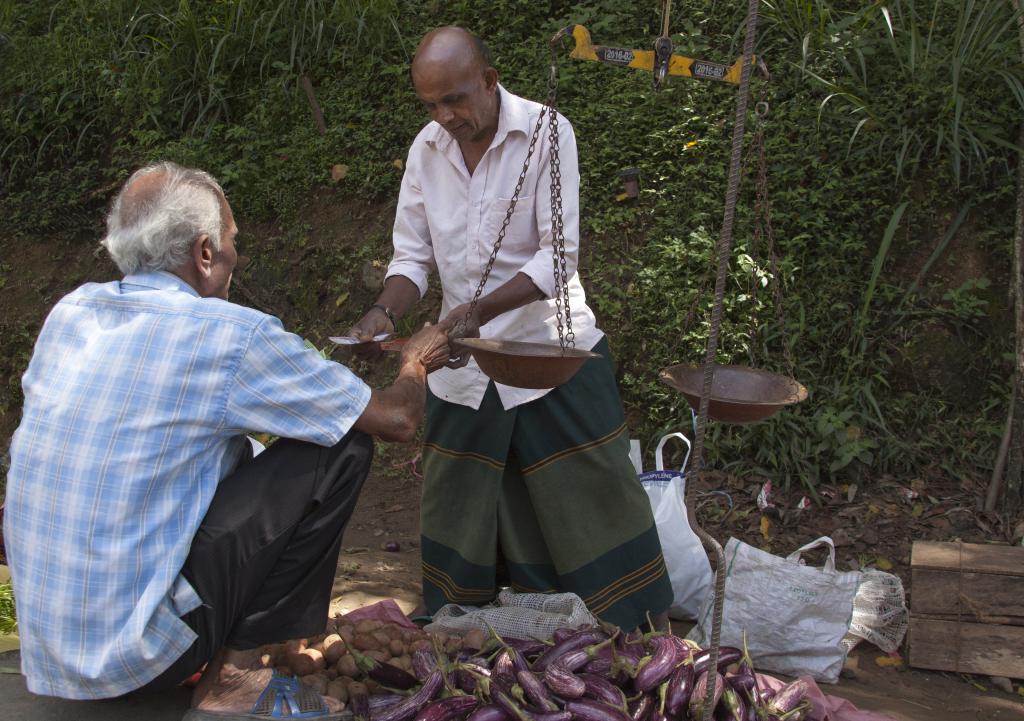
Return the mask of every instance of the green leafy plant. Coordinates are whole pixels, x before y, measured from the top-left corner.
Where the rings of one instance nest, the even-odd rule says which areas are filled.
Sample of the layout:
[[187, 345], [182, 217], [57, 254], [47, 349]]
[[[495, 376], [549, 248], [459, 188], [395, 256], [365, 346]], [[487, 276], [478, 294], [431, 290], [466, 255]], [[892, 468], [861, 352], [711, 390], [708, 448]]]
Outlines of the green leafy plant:
[[10, 583], [0, 583], [0, 634], [12, 634], [17, 632], [17, 623], [14, 597], [12, 587]]

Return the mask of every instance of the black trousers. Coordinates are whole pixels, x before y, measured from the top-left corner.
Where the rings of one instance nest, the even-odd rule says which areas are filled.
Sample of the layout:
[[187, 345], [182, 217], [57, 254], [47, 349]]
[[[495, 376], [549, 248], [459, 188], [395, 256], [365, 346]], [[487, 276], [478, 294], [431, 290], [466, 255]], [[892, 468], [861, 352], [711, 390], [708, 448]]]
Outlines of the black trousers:
[[141, 691], [173, 688], [202, 668], [222, 646], [241, 651], [284, 640], [311, 636], [324, 631], [344, 528], [352, 514], [373, 456], [373, 440], [366, 434], [352, 430], [337, 444], [329, 448], [292, 440], [281, 440], [222, 480], [193, 542], [182, 573], [201, 597], [203, 604], [182, 618], [199, 636], [189, 650]]

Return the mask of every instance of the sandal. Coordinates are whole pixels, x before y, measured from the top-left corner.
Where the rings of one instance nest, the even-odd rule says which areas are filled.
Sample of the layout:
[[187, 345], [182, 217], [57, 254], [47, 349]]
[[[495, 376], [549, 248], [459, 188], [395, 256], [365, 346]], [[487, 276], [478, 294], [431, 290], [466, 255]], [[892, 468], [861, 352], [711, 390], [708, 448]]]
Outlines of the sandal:
[[321, 695], [311, 688], [305, 685], [295, 676], [289, 677], [281, 675], [275, 672], [249, 713], [209, 711], [191, 708], [184, 716], [182, 721], [235, 721], [269, 719], [318, 719], [322, 721], [339, 721], [343, 719], [351, 719], [352, 713], [345, 711], [333, 713], [328, 710]]

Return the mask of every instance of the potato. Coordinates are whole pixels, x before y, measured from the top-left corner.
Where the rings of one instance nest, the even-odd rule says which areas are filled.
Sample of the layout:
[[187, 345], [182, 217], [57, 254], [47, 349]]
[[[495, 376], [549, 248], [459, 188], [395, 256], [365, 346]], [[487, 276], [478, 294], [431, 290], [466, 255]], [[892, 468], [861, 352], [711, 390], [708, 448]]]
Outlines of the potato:
[[394, 624], [390, 624], [382, 629], [383, 632], [389, 636], [389, 640], [402, 639], [404, 634], [404, 629]]
[[450, 654], [455, 653], [459, 651], [461, 647], [461, 640], [457, 637], [450, 637], [444, 646], [446, 652]]
[[301, 676], [300, 677], [314, 673], [318, 670], [316, 663], [311, 657], [301, 654], [294, 654], [286, 657], [285, 662], [293, 671], [295, 675]]
[[486, 633], [481, 629], [472, 629], [462, 637], [462, 647], [471, 650], [478, 650], [482, 648], [487, 639]]
[[359, 694], [368, 695], [369, 691], [368, 690], [367, 684], [360, 682], [354, 681], [348, 684], [348, 692], [350, 697]]
[[400, 655], [392, 659], [391, 663], [394, 665], [407, 671], [411, 671], [412, 669], [411, 657], [408, 655]]
[[352, 625], [348, 624], [338, 625], [337, 631], [338, 635], [347, 643], [350, 644], [353, 640], [355, 635], [355, 631]]
[[411, 643], [409, 647], [411, 652], [423, 649], [428, 649], [428, 650], [433, 648], [432, 642], [426, 639], [419, 639]]
[[371, 634], [378, 644], [378, 648], [385, 649], [391, 641], [391, 636], [381, 629]]
[[296, 654], [303, 650], [307, 645], [306, 639], [287, 640], [283, 645], [284, 647], [281, 655], [287, 655]]
[[[367, 690], [368, 694], [372, 695], [376, 694], [381, 691], [382, 687], [375, 681], [371, 679], [367, 679], [364, 683]], [[350, 687], [350, 694], [351, 692], [351, 685]]]
[[308, 648], [299, 653], [287, 656], [285, 660], [287, 665], [291, 666], [297, 676], [303, 676], [315, 673], [325, 668], [325, 661], [323, 655], [314, 649]]
[[307, 686], [311, 688], [321, 695], [326, 693], [328, 685], [328, 680], [324, 675], [317, 673], [300, 677], [300, 681]]
[[383, 650], [370, 650], [365, 652], [366, 656], [380, 662], [389, 662], [391, 658], [391, 654], [387, 651]]
[[354, 638], [351, 645], [355, 648], [361, 651], [378, 650], [380, 649], [380, 643], [373, 635], [364, 633], [358, 633]]
[[433, 634], [433, 638], [436, 639], [439, 644], [444, 645], [449, 639], [449, 635], [445, 632], [441, 631]]
[[327, 686], [327, 695], [342, 702], [347, 702], [349, 699], [348, 687], [339, 680], [331, 680]]
[[355, 625], [355, 633], [371, 633], [380, 629], [383, 624], [379, 621], [367, 619], [359, 622]]
[[324, 650], [323, 652], [327, 665], [334, 665], [347, 650], [347, 646], [340, 636], [335, 634], [327, 637], [324, 641]]
[[407, 651], [405, 645], [400, 639], [393, 639], [388, 643], [387, 648], [392, 657], [401, 656]]
[[329, 681], [335, 680], [339, 676], [336, 667], [332, 666], [328, 666], [323, 673], [324, 673]]
[[359, 670], [354, 658], [349, 653], [340, 658], [336, 665], [339, 675], [345, 677], [354, 678], [359, 675]]

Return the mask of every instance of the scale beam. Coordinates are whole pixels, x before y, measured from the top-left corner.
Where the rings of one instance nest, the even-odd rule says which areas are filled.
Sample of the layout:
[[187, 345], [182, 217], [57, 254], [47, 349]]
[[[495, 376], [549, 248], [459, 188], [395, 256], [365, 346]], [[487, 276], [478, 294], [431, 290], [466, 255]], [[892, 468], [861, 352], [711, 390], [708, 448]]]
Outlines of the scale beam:
[[[654, 50], [644, 50], [595, 45], [588, 30], [583, 25], [573, 24], [562, 29], [556, 37], [571, 35], [575, 41], [575, 46], [570, 55], [572, 59], [595, 61], [619, 67], [627, 67], [648, 71], [661, 76], [670, 75], [739, 84], [741, 75], [743, 58], [738, 58], [731, 66], [671, 53], [671, 43], [656, 44]], [[752, 62], [757, 63], [757, 59], [753, 57]]]

